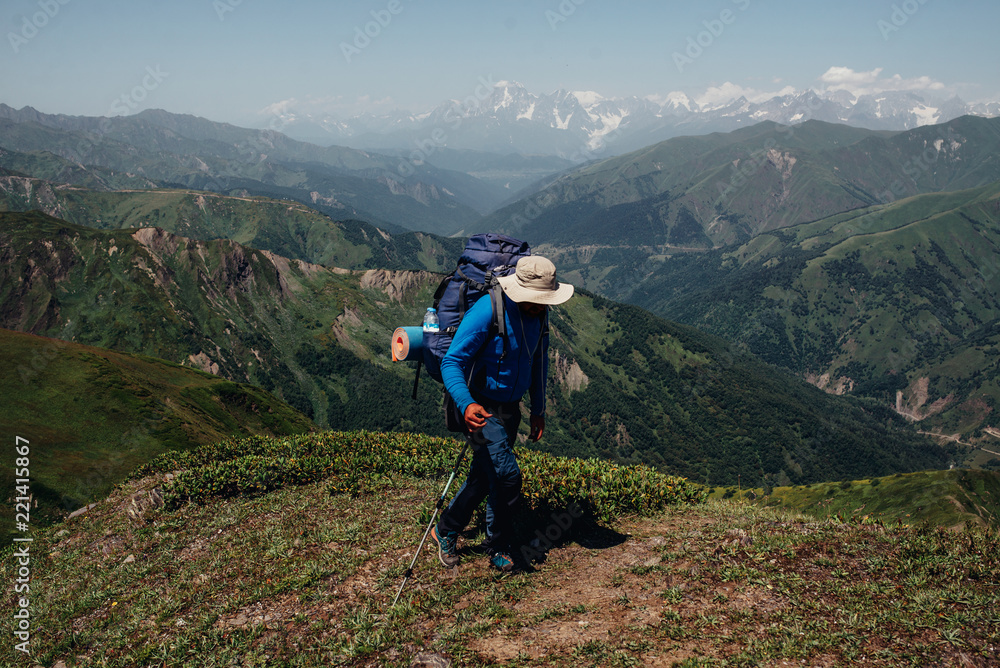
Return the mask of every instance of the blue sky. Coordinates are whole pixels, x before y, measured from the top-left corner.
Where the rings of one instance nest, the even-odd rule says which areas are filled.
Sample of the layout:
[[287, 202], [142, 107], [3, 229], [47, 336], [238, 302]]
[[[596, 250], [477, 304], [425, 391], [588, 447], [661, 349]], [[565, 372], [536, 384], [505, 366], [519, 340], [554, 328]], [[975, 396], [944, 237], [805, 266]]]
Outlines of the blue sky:
[[265, 125], [265, 110], [281, 102], [344, 118], [363, 111], [379, 113], [398, 108], [424, 112], [446, 99], [468, 97], [481, 80], [516, 80], [538, 95], [559, 89], [595, 91], [607, 97], [634, 95], [662, 98], [674, 90], [706, 102], [739, 93], [763, 97], [784, 89], [844, 87], [857, 93], [907, 87], [946, 97], [956, 93], [968, 102], [1000, 99], [1000, 3], [984, 0], [773, 0], [714, 0], [698, 2], [612, 2], [608, 0], [471, 1], [391, 0], [348, 2], [241, 0], [5, 0], [0, 11], [4, 40], [0, 47], [0, 101], [17, 108], [28, 105], [49, 113], [111, 115], [155, 107], [243, 125]]

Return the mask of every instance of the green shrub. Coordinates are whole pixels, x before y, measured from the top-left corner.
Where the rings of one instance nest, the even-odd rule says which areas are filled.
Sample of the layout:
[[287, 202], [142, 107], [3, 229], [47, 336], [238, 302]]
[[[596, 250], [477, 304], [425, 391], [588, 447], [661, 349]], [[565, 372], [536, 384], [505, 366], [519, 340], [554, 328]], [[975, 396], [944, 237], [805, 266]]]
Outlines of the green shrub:
[[[261, 494], [286, 485], [299, 485], [330, 479], [329, 492], [358, 494], [372, 478], [397, 475], [416, 477], [441, 476], [451, 471], [460, 446], [455, 440], [400, 433], [356, 432], [327, 432], [274, 439], [258, 436], [220, 442], [190, 451], [166, 453], [134, 472], [133, 478], [164, 472], [176, 472], [175, 477], [164, 485], [164, 499], [169, 509], [188, 501], [200, 502], [215, 497], [230, 497]], [[607, 520], [622, 514], [649, 514], [670, 505], [702, 502], [708, 491], [681, 478], [666, 475], [644, 466], [622, 466], [595, 459], [570, 459], [518, 448], [518, 456], [524, 478], [523, 495], [529, 508], [540, 509], [564, 508], [575, 502], [596, 519]]]

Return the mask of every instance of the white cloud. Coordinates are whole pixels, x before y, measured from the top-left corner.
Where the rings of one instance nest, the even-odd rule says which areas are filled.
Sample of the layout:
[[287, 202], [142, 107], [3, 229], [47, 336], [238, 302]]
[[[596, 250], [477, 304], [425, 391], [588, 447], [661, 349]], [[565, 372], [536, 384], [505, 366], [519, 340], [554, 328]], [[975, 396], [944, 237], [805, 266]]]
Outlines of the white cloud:
[[[869, 71], [856, 71], [850, 68], [834, 66], [829, 68], [820, 78], [823, 85], [816, 90], [820, 94], [838, 91], [847, 91], [855, 97], [868, 94], [875, 94], [886, 91], [946, 91], [945, 85], [926, 76], [904, 79], [899, 73], [889, 77], [882, 76], [883, 68], [875, 68]], [[793, 95], [803, 92], [790, 85], [786, 85], [778, 90], [764, 90], [744, 86], [728, 81], [720, 85], [710, 87], [702, 93], [691, 96], [692, 101], [703, 110], [722, 107], [743, 96], [752, 103], [762, 103], [779, 96]], [[650, 95], [648, 99], [663, 103], [678, 93], [672, 93], [664, 97]], [[772, 83], [776, 85], [783, 83], [782, 79], [776, 77]]]
[[942, 91], [946, 88], [943, 83], [935, 81], [927, 76], [923, 76], [907, 79], [898, 74], [888, 77], [880, 77], [884, 68], [876, 68], [870, 71], [856, 71], [850, 68], [834, 66], [829, 68], [819, 79], [825, 86], [820, 87], [819, 92], [824, 93], [842, 90], [849, 92], [856, 97], [862, 95], [875, 94], [888, 91]]
[[262, 115], [271, 116], [280, 116], [287, 113], [297, 105], [297, 101], [295, 97], [280, 101], [266, 106], [258, 112]]

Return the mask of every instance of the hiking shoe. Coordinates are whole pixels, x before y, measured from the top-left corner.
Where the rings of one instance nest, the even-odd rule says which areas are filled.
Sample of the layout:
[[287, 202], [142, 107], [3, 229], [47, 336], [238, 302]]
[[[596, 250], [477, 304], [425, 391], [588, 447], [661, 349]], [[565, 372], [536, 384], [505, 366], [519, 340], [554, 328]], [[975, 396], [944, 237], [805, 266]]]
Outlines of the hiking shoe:
[[431, 536], [438, 546], [438, 551], [439, 559], [443, 566], [450, 568], [458, 565], [460, 561], [456, 548], [458, 534], [454, 532], [445, 534], [443, 537], [439, 535], [436, 524], [431, 531]]
[[504, 552], [495, 552], [491, 558], [491, 565], [495, 568], [505, 573], [513, 571], [514, 563], [510, 555]]

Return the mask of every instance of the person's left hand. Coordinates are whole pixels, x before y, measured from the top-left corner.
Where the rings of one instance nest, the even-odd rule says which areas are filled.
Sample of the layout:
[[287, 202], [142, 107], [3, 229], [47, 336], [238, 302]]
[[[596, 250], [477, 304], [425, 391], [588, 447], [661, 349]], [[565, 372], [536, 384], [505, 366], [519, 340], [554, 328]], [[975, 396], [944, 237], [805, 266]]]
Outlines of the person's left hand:
[[530, 430], [529, 439], [533, 442], [537, 442], [542, 436], [545, 426], [545, 420], [544, 416], [536, 415], [530, 415]]

